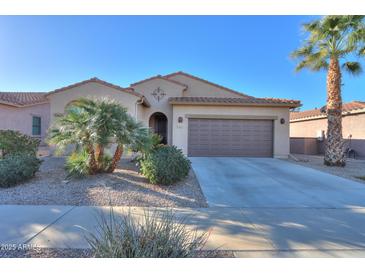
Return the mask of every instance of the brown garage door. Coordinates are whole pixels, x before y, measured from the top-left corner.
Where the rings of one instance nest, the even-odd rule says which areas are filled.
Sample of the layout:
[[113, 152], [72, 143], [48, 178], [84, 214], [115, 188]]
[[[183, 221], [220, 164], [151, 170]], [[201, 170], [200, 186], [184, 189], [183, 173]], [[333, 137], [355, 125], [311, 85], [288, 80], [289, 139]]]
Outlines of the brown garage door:
[[190, 118], [188, 124], [188, 156], [240, 156], [263, 157], [272, 157], [273, 151], [273, 120], [248, 120], [226, 119], [204, 119]]

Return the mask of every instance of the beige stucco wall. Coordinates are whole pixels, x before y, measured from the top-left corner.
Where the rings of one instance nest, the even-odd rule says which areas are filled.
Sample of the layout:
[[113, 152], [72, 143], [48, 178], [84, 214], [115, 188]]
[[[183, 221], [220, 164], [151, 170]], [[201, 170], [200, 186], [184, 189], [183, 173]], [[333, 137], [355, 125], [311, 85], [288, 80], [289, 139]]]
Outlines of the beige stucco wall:
[[[252, 118], [257, 118], [261, 116], [266, 118], [269, 117], [275, 117], [274, 122], [274, 142], [273, 146], [274, 152], [274, 157], [279, 158], [284, 158], [288, 157], [289, 151], [289, 108], [259, 107], [251, 107], [217, 106], [196, 106], [174, 105], [173, 110], [173, 119], [174, 123], [173, 130], [173, 144], [182, 149], [185, 155], [187, 154], [188, 136], [188, 120], [187, 116], [192, 115], [214, 115], [218, 115], [222, 117], [231, 115], [238, 116], [244, 116], [245, 119]], [[180, 116], [184, 119], [182, 124], [178, 125], [177, 121]], [[280, 119], [285, 118], [285, 124], [280, 124]]]
[[[327, 131], [327, 119], [320, 119], [316, 120], [310, 120], [298, 122], [290, 122], [290, 137], [317, 137], [317, 131], [322, 130]], [[353, 139], [365, 139], [365, 113], [360, 113], [362, 114], [344, 116], [342, 120], [343, 132], [343, 138], [347, 138], [351, 133]]]
[[316, 120], [306, 121], [295, 123], [291, 122], [290, 125], [290, 137], [317, 137], [317, 131], [324, 130], [326, 131], [327, 127], [326, 119], [320, 119]]
[[[25, 107], [16, 107], [0, 104], [0, 129], [6, 130], [7, 129], [15, 130], [27, 135], [32, 136], [32, 117], [35, 116], [41, 117], [41, 138], [43, 141], [46, 136], [49, 125], [50, 109], [50, 105], [48, 103]], [[38, 135], [34, 137], [39, 137]]]
[[60, 113], [64, 113], [65, 107], [71, 102], [77, 99], [82, 97], [91, 98], [100, 98], [104, 97], [116, 100], [123, 106], [127, 108], [129, 114], [135, 117], [136, 113], [136, 102], [140, 99], [137, 96], [121, 91], [117, 89], [93, 82], [89, 82], [89, 83], [56, 93], [51, 94], [48, 96], [50, 103], [50, 118], [52, 123], [55, 114]]
[[[141, 107], [138, 113], [138, 120], [142, 121], [146, 126], [149, 126], [149, 120], [151, 116], [156, 112], [161, 112], [165, 114], [167, 118], [168, 122], [167, 129], [168, 133], [167, 140], [168, 144], [172, 144], [172, 106], [168, 102], [168, 97], [180, 97], [182, 94], [183, 86], [179, 85], [157, 78], [149, 81], [143, 82], [134, 86], [133, 87], [135, 91], [145, 96], [151, 105], [149, 108]], [[158, 87], [163, 90], [167, 94], [159, 101], [152, 95], [153, 91], [157, 89]]]
[[182, 83], [188, 86], [188, 90], [184, 91], [183, 96], [188, 96], [188, 97], [192, 96], [197, 97], [232, 97], [230, 98], [242, 97], [241, 95], [234, 93], [207, 83], [198, 80], [182, 75], [175, 75], [171, 77], [168, 79], [172, 79]]

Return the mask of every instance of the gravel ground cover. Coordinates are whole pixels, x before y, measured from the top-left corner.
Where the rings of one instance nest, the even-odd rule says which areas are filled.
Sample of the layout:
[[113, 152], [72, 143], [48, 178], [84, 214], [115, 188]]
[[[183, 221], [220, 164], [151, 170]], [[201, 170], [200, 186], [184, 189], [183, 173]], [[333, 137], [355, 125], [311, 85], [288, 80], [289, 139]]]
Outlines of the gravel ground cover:
[[313, 155], [308, 155], [294, 154], [293, 156], [300, 161], [296, 161], [291, 158], [285, 160], [301, 165], [309, 167], [325, 172], [342, 177], [354, 180], [365, 184], [365, 177], [363, 181], [360, 177], [365, 176], [365, 166], [365, 160], [347, 159], [346, 166], [344, 167], [331, 167], [323, 165], [323, 156]]
[[166, 207], [207, 207], [206, 201], [193, 171], [191, 170], [187, 179], [170, 186], [161, 186], [149, 184], [147, 179], [138, 173], [138, 169], [130, 159], [122, 159], [117, 169], [111, 174], [100, 174], [80, 179], [65, 180], [66, 174], [64, 168], [64, 157], [44, 157], [40, 170], [35, 177], [24, 183], [14, 187], [5, 189], [0, 187], [0, 204], [59, 205], [89, 205], [102, 206], [106, 205], [121, 206], [143, 206]]
[[[0, 251], [0, 258], [92, 258], [94, 257], [90, 249], [71, 249], [39, 248], [26, 251], [22, 250], [4, 251]], [[234, 255], [232, 251], [227, 251], [213, 250], [211, 251], [202, 251], [196, 254], [196, 258], [234, 258]]]

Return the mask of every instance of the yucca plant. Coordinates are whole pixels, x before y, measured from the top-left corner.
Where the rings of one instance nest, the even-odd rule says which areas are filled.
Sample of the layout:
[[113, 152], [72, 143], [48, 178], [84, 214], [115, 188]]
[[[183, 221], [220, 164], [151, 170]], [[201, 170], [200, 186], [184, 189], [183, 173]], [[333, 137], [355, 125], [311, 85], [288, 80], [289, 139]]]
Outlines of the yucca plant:
[[86, 238], [93, 252], [95, 257], [108, 258], [165, 258], [194, 257], [202, 250], [208, 238], [208, 232], [200, 234], [187, 228], [186, 219], [177, 217], [173, 212], [168, 210], [163, 212], [153, 211], [144, 211], [144, 215], [140, 218], [132, 215], [130, 211], [122, 216], [116, 215], [111, 208], [109, 215], [99, 214], [97, 229], [96, 233], [89, 233]]
[[331, 166], [345, 166], [345, 153], [343, 148], [342, 131], [342, 121], [341, 68], [353, 75], [357, 75], [362, 72], [361, 63], [355, 60], [348, 60], [356, 57], [365, 56], [365, 31], [364, 16], [356, 15], [347, 15], [345, 16], [325, 16], [322, 18], [303, 25], [305, 31], [309, 34], [302, 47], [292, 53], [292, 57], [300, 59], [300, 61], [296, 68], [297, 71], [307, 68], [313, 71], [327, 70], [327, 103], [326, 108], [328, 124], [327, 129], [327, 140], [324, 160], [324, 164]]

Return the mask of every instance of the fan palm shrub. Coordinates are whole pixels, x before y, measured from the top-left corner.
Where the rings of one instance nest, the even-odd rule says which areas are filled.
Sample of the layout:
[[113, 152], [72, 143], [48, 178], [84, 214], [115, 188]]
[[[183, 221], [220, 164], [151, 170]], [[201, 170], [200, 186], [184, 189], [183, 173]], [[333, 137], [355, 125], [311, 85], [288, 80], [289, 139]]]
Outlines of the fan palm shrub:
[[125, 119], [124, 123], [115, 128], [114, 134], [117, 145], [113, 158], [108, 171], [113, 172], [116, 167], [118, 162], [119, 162], [124, 151], [124, 147], [127, 145], [135, 145], [144, 141], [150, 136], [150, 132], [149, 128], [144, 127], [141, 122], [136, 121], [133, 117], [129, 116]]
[[90, 126], [90, 121], [92, 117], [89, 112], [82, 108], [78, 107], [71, 103], [65, 110], [65, 114], [57, 116], [55, 122], [50, 129], [48, 137], [48, 143], [56, 146], [56, 153], [61, 153], [70, 145], [75, 145], [76, 149], [75, 150], [79, 152], [83, 150], [88, 154], [88, 160], [89, 174], [93, 174], [97, 172], [97, 162], [96, 164], [94, 145], [96, 140], [94, 130]]
[[298, 49], [292, 53], [292, 57], [300, 60], [296, 68], [297, 71], [307, 68], [313, 71], [327, 70], [327, 102], [326, 109], [328, 122], [327, 131], [327, 142], [325, 151], [324, 164], [331, 166], [345, 166], [345, 153], [343, 148], [342, 131], [342, 123], [341, 70], [346, 71], [353, 75], [359, 75], [362, 71], [361, 64], [356, 60], [352, 60], [354, 57], [365, 56], [365, 31], [364, 16], [352, 15], [347, 16], [325, 16], [322, 18], [303, 25], [305, 31], [309, 34], [303, 45]]
[[[136, 121], [133, 117], [128, 114], [127, 109], [123, 107], [116, 101], [104, 98], [95, 100], [85, 98], [81, 98], [73, 102], [67, 107], [64, 115], [60, 115], [55, 122], [50, 131], [49, 138], [49, 143], [57, 145], [58, 151], [64, 151], [67, 145], [74, 144], [77, 152], [84, 152], [89, 156], [81, 155], [73, 155], [73, 159], [69, 159], [69, 167], [80, 167], [80, 158], [88, 161], [88, 173], [93, 174], [103, 172], [113, 172], [121, 158], [124, 150], [124, 146], [143, 142], [149, 135], [149, 129], [144, 127], [141, 123]], [[104, 151], [106, 147], [113, 143], [117, 143], [117, 147], [112, 157], [105, 155]], [[74, 165], [71, 161], [74, 160]]]

